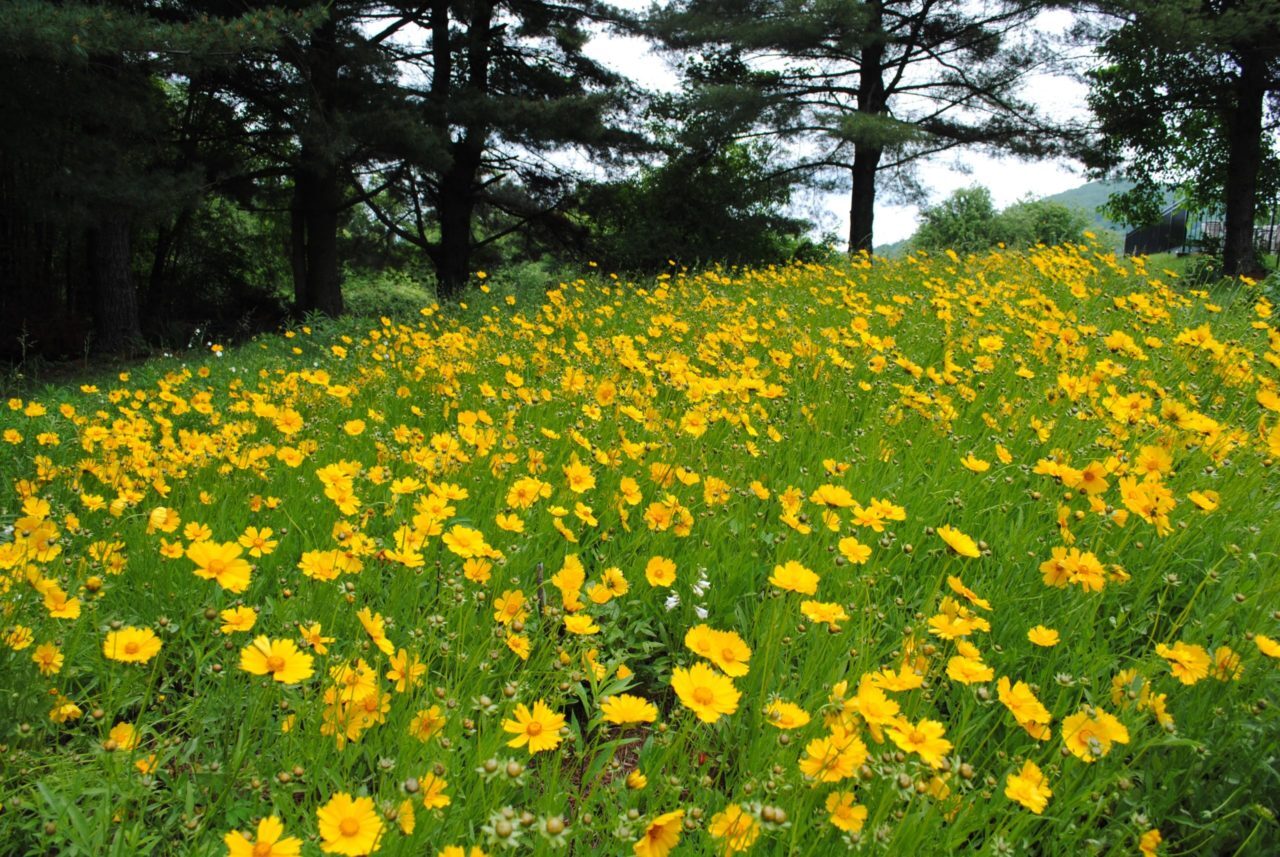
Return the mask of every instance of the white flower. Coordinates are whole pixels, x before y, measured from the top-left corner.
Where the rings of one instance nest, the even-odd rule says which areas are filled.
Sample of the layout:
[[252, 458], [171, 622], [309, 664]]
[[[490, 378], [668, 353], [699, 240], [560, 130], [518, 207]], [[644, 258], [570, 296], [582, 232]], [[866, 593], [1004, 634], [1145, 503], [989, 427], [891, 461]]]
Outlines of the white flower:
[[669, 611], [673, 610], [681, 604], [678, 593], [672, 592], [667, 598], [664, 603], [665, 609]]
[[700, 605], [694, 606], [694, 611], [698, 618], [704, 620], [708, 617], [709, 613], [708, 609], [705, 607]]

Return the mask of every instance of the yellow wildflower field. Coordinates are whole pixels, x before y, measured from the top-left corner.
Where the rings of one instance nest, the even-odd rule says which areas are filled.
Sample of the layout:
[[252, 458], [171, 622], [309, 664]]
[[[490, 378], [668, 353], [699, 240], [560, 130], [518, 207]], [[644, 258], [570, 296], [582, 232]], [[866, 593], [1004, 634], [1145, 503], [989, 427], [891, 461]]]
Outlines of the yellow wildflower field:
[[596, 275], [521, 295], [489, 281], [463, 306], [425, 308], [417, 318], [325, 322], [229, 348], [156, 360], [97, 383], [13, 396], [0, 411], [0, 849], [5, 854], [391, 855], [602, 854], [1269, 854], [1277, 848], [1280, 653], [1280, 335], [1266, 293], [1249, 282], [1209, 294], [1087, 245], [1029, 251], [671, 274], [640, 282]]

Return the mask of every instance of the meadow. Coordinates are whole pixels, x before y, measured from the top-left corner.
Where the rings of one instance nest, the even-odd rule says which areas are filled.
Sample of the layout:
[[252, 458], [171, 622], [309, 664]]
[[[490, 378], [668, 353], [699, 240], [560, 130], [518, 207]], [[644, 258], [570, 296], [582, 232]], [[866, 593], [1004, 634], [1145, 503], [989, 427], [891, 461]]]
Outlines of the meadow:
[[670, 274], [634, 283], [598, 272], [530, 294], [479, 278], [465, 303], [401, 318], [316, 323], [244, 343], [155, 359], [118, 375], [0, 401], [0, 854], [406, 855], [1159, 854], [1274, 854], [1280, 846], [1280, 558], [1280, 329], [1262, 286], [1246, 281], [1200, 292], [1170, 273], [1084, 245], [1005, 252]]

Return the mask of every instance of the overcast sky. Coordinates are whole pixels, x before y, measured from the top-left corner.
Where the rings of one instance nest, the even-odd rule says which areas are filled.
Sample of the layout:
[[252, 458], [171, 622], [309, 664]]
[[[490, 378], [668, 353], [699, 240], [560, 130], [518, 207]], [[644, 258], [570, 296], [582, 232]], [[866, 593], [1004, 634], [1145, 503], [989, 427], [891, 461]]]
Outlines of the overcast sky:
[[[1029, 196], [1040, 197], [1073, 188], [1087, 181], [1076, 163], [1060, 159], [1029, 161], [1006, 157], [994, 157], [963, 148], [920, 165], [917, 175], [934, 203], [960, 188], [977, 184], [989, 188], [996, 206], [1002, 207]], [[591, 41], [587, 54], [650, 89], [674, 89], [678, 83], [677, 72], [643, 40], [604, 35]], [[1054, 117], [1083, 114], [1085, 87], [1070, 78], [1041, 75], [1030, 80], [1024, 95]], [[848, 194], [815, 194], [798, 200], [800, 212], [816, 220], [819, 232], [833, 231], [843, 240], [847, 237], [849, 220]], [[877, 203], [875, 215], [875, 244], [882, 245], [909, 237], [916, 229], [919, 211], [916, 206], [890, 204], [882, 200]], [[1040, 16], [1036, 26], [1052, 33], [1065, 26], [1070, 19], [1069, 13], [1058, 12]], [[617, 6], [638, 10], [649, 6], [647, 0], [614, 0]]]

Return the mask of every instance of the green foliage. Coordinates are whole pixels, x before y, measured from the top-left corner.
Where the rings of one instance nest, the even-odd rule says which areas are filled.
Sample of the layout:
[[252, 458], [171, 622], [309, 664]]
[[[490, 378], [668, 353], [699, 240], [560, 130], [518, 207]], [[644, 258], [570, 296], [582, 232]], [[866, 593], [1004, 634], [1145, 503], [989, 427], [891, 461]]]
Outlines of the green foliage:
[[1079, 209], [1046, 200], [1029, 200], [1016, 203], [997, 213], [987, 188], [977, 186], [958, 190], [943, 202], [922, 211], [921, 224], [912, 242], [915, 246], [936, 251], [951, 249], [959, 253], [978, 252], [1000, 244], [1013, 248], [1025, 248], [1038, 244], [1053, 245], [1082, 241], [1089, 222], [1087, 215]]
[[733, 144], [712, 152], [677, 153], [658, 166], [646, 170], [634, 179], [591, 188], [582, 205], [589, 218], [589, 255], [612, 269], [653, 271], [667, 268], [670, 260], [685, 264], [706, 264], [719, 261], [731, 264], [775, 262], [789, 258], [797, 248], [805, 224], [784, 214], [791, 192], [789, 181], [769, 173], [769, 151], [762, 147]]

